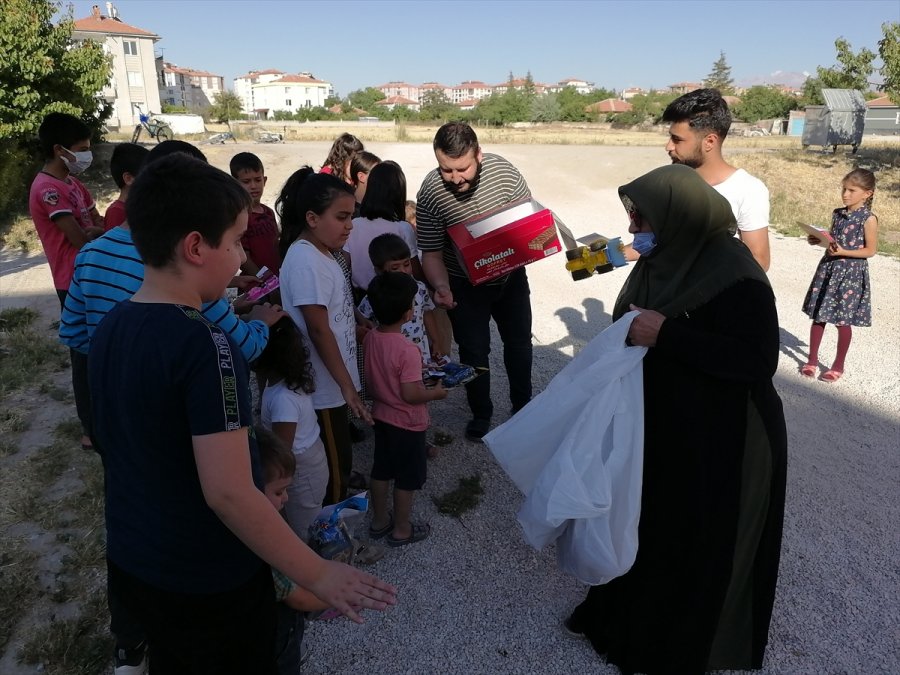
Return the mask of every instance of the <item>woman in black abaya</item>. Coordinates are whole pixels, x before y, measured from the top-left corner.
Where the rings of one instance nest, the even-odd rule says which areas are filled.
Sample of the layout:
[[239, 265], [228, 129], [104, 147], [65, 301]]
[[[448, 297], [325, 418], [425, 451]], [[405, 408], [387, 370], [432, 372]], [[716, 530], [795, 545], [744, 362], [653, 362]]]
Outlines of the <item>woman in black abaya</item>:
[[762, 667], [777, 580], [785, 496], [786, 436], [781, 402], [771, 383], [780, 349], [775, 299], [765, 274], [744, 245], [734, 238], [735, 220], [728, 202], [687, 166], [671, 165], [652, 171], [618, 190], [632, 220], [631, 229], [644, 250], [621, 291], [614, 310], [614, 320], [633, 308], [641, 311], [628, 333], [630, 342], [650, 348], [643, 362], [645, 434], [643, 487], [637, 558], [630, 572], [605, 585], [593, 587], [566, 622], [568, 628], [589, 638], [598, 653], [627, 673], [698, 673], [719, 669], [754, 669]]

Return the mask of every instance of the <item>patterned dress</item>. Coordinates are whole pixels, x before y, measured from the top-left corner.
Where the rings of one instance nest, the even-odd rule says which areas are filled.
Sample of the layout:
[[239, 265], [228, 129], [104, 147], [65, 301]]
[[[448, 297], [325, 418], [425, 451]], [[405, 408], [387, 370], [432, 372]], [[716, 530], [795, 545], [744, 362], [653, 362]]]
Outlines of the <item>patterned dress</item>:
[[[803, 304], [803, 311], [815, 322], [831, 323], [835, 325], [871, 326], [871, 302], [868, 260], [857, 258], [833, 257], [825, 255], [819, 263]], [[834, 210], [830, 233], [839, 246], [849, 251], [865, 247], [864, 224], [872, 214], [868, 208], [862, 207], [853, 212], [841, 207]]]

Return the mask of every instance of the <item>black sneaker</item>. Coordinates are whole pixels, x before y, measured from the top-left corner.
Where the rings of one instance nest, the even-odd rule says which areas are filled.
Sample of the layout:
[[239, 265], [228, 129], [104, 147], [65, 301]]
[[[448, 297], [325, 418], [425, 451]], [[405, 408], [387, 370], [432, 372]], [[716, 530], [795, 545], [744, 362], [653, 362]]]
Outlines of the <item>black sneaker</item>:
[[490, 428], [490, 420], [488, 419], [474, 418], [467, 424], [465, 432], [465, 438], [472, 442], [483, 443], [483, 438], [488, 432]]
[[115, 664], [114, 675], [145, 675], [148, 671], [148, 666], [146, 650], [146, 643], [142, 642], [137, 646], [133, 648], [127, 649], [117, 646], [115, 653]]
[[571, 615], [565, 619], [562, 625], [565, 632], [570, 637], [578, 639], [586, 637], [582, 626], [575, 620], [574, 615]]

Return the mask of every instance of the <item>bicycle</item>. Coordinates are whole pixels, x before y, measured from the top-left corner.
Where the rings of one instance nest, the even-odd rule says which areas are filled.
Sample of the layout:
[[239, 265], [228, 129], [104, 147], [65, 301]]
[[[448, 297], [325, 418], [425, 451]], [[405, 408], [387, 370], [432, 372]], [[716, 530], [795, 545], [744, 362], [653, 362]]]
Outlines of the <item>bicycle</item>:
[[137, 143], [143, 130], [146, 129], [151, 138], [155, 138], [157, 143], [174, 138], [174, 134], [170, 126], [165, 122], [161, 122], [156, 120], [153, 113], [146, 113], [140, 112], [139, 117], [140, 124], [136, 126], [131, 139], [131, 143]]

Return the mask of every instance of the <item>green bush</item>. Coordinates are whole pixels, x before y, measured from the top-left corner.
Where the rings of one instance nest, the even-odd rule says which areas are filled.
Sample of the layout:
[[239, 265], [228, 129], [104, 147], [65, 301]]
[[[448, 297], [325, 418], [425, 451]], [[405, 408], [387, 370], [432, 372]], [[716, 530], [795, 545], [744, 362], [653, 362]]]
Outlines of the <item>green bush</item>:
[[0, 222], [5, 223], [13, 213], [27, 211], [28, 194], [31, 180], [39, 168], [39, 164], [28, 150], [21, 147], [9, 138], [0, 142]]

